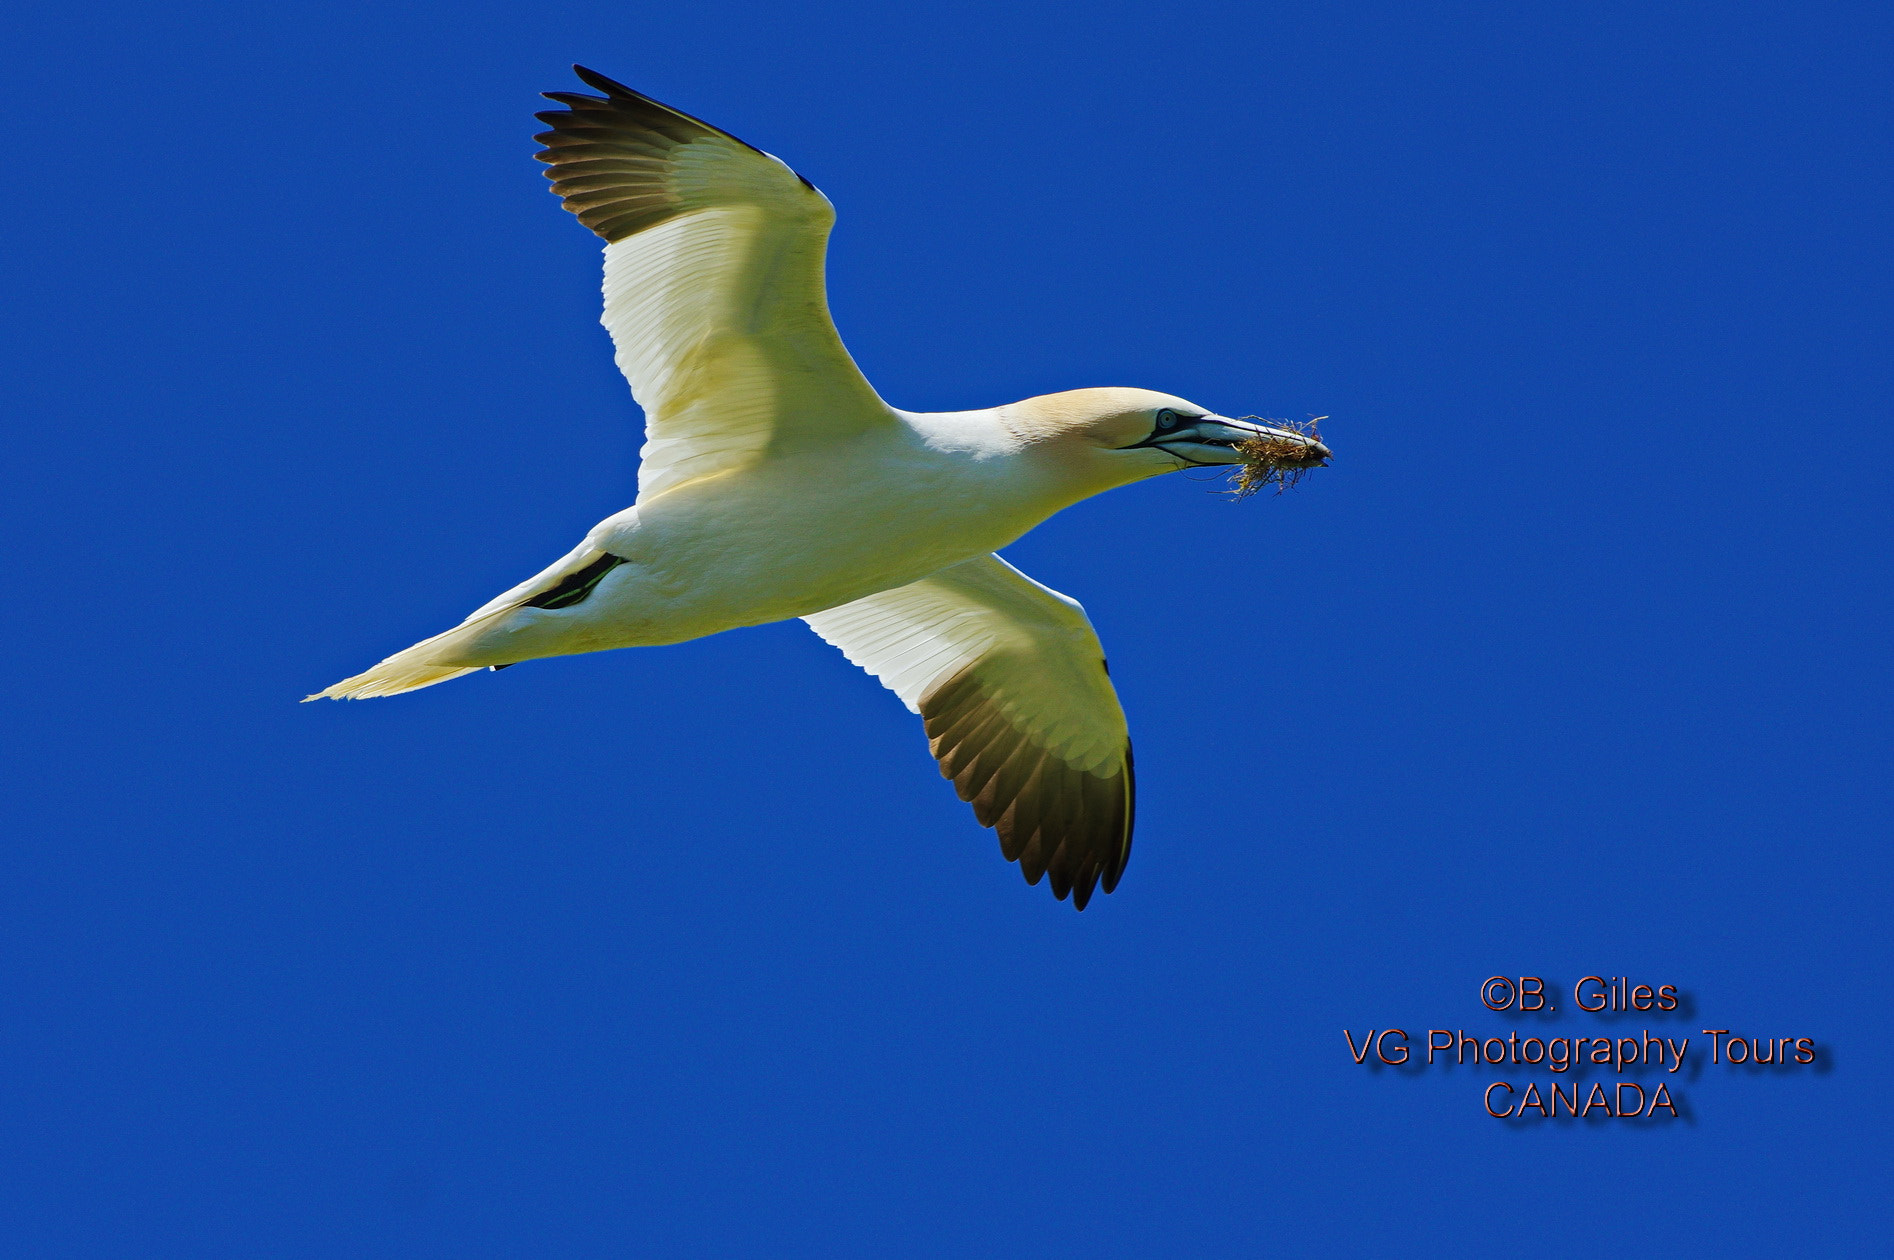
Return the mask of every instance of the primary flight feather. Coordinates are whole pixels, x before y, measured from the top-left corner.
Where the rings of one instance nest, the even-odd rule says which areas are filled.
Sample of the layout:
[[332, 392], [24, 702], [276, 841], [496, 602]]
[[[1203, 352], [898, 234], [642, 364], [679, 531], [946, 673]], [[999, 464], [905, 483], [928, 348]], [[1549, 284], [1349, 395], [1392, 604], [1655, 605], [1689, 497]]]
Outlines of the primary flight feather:
[[715, 127], [578, 66], [578, 77], [604, 96], [555, 91], [539, 155], [563, 204], [605, 241], [604, 322], [647, 426], [635, 505], [600, 523], [561, 561], [478, 609], [462, 623], [310, 698], [383, 697], [538, 657], [680, 642], [729, 629], [800, 617], [920, 715], [941, 770], [1028, 878], [1084, 909], [1095, 888], [1114, 889], [1130, 852], [1135, 800], [1130, 741], [1097, 638], [1078, 603], [1031, 580], [992, 553], [1064, 507], [1107, 489], [1185, 467], [1239, 464], [1259, 439], [1311, 466], [1329, 454], [1314, 436], [1218, 416], [1180, 398], [1133, 388], [1084, 389], [966, 413], [909, 413], [883, 403], [843, 347], [827, 309], [823, 263], [834, 208], [786, 164]]

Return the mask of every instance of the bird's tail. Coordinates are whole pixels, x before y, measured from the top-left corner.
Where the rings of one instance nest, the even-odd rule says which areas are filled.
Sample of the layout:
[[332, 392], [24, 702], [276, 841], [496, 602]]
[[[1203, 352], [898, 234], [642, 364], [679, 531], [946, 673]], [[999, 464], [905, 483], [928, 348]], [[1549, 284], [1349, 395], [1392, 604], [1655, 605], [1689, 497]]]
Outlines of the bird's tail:
[[[468, 641], [486, 629], [492, 615], [477, 614], [433, 639], [423, 639], [411, 648], [404, 648], [373, 668], [302, 699], [372, 699], [378, 695], [399, 695], [403, 692], [418, 692], [435, 684], [485, 669], [485, 665], [469, 665], [457, 649], [468, 645]], [[507, 612], [502, 607], [493, 612]]]
[[[340, 681], [304, 700], [373, 698], [396, 695], [441, 683], [489, 667], [502, 667], [519, 659], [518, 644], [509, 644], [515, 654], [496, 654], [488, 633], [505, 626], [501, 619], [525, 606], [557, 609], [581, 602], [620, 559], [583, 544], [559, 562], [479, 608], [461, 624], [392, 655], [365, 672]], [[524, 656], [545, 654], [528, 650]]]
[[484, 666], [441, 663], [440, 656], [451, 655], [452, 640], [470, 627], [463, 625], [410, 647], [387, 658], [363, 673], [344, 679], [304, 699], [360, 699], [390, 696], [430, 686], [477, 671]]

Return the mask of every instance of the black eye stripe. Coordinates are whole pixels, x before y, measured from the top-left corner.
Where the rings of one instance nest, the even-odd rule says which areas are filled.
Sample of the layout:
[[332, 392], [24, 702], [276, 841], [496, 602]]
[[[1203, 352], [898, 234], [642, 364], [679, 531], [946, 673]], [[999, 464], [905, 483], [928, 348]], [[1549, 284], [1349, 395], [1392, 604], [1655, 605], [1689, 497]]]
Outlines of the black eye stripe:
[[1154, 415], [1152, 432], [1142, 440], [1122, 448], [1126, 450], [1155, 447], [1164, 442], [1186, 440], [1177, 432], [1204, 418], [1207, 413], [1185, 414], [1169, 408], [1158, 410]]
[[1204, 418], [1202, 415], [1187, 415], [1166, 407], [1155, 414], [1153, 436], [1166, 433]]

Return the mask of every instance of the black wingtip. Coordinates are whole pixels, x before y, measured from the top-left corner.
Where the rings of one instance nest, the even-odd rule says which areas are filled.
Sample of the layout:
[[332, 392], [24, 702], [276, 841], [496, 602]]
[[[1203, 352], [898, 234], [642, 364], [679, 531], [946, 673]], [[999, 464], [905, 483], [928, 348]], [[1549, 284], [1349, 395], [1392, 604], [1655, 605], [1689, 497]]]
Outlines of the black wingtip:
[[[662, 102], [575, 62], [572, 67], [575, 74], [587, 85], [606, 94], [605, 101], [634, 102], [659, 110], [759, 153], [763, 151], [727, 131], [696, 116]], [[814, 192], [815, 186], [798, 174], [802, 182]], [[558, 94], [542, 93], [549, 99], [560, 99]], [[594, 100], [598, 98], [580, 98]]]
[[1119, 852], [1102, 873], [1101, 884], [1106, 895], [1114, 892], [1128, 864], [1136, 823], [1136, 782], [1135, 757], [1131, 739], [1127, 736], [1124, 752], [1124, 771], [1126, 778], [1126, 807], [1122, 846]]
[[589, 86], [613, 96], [624, 98], [642, 99], [641, 94], [606, 76], [576, 63], [572, 67], [576, 76]]

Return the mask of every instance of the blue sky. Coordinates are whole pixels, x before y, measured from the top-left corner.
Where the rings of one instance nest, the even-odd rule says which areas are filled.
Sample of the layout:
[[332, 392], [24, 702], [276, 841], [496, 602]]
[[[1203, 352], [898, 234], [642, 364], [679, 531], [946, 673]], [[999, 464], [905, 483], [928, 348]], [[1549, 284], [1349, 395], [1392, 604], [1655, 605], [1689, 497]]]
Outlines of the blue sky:
[[[10, 440], [7, 863], [1, 882], [0, 1227], [20, 1257], [1188, 1256], [1865, 1253], [1887, 1235], [1888, 1044], [1888, 56], [1886, 12], [1863, 4], [1017, 6], [286, 5], [51, 6], [15, 15], [7, 59]], [[837, 203], [830, 292], [841, 333], [885, 398], [909, 409], [969, 408], [1079, 385], [1146, 385], [1237, 415], [1324, 415], [1337, 462], [1288, 495], [1233, 504], [1179, 475], [1080, 504], [1008, 550], [1011, 561], [1087, 604], [1138, 741], [1140, 832], [1124, 884], [1081, 916], [1022, 882], [932, 769], [915, 719], [798, 623], [662, 649], [551, 660], [386, 701], [298, 706], [296, 699], [442, 627], [555, 557], [632, 495], [638, 419], [597, 322], [597, 245], [543, 189], [530, 115], [580, 60], [782, 155]], [[1493, 973], [1679, 984], [1699, 1026], [1818, 1041], [1820, 1071], [1702, 1070], [1679, 1123], [1505, 1125], [1480, 1109], [1490, 1071], [1374, 1072], [1351, 1062], [1341, 1030], [1524, 1027], [1477, 1004]], [[1557, 1036], [1640, 1027], [1564, 1013]]]

